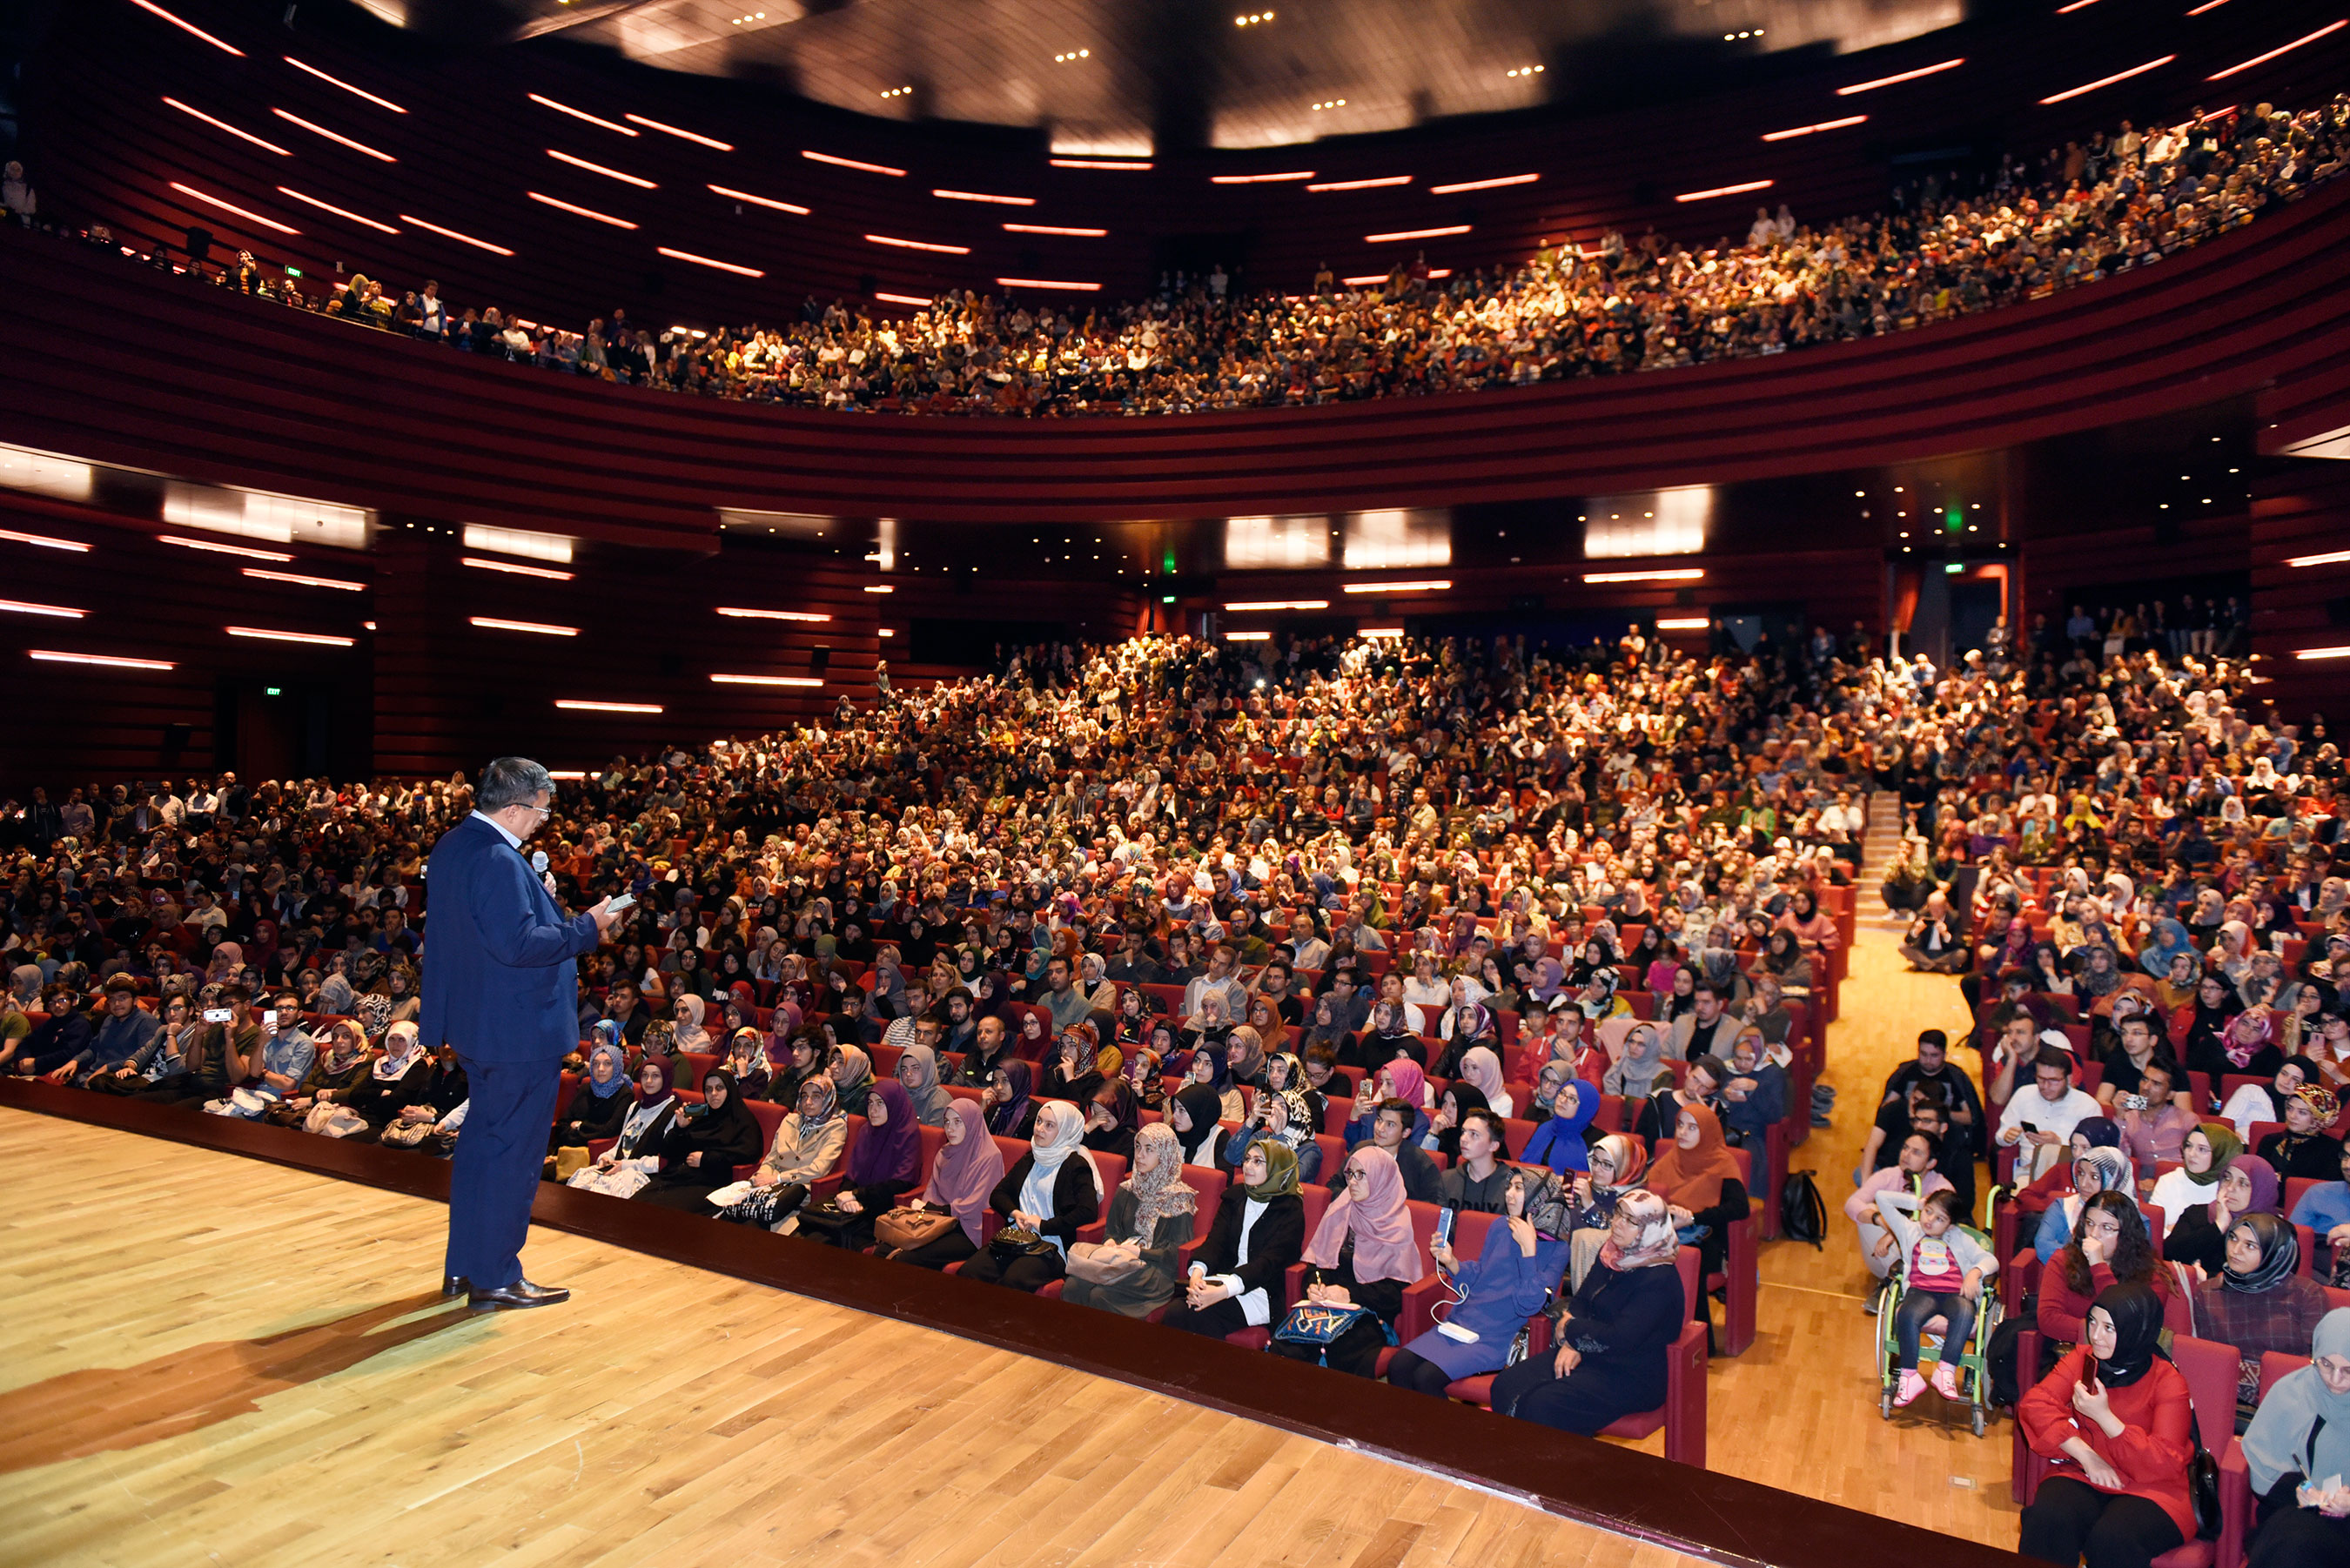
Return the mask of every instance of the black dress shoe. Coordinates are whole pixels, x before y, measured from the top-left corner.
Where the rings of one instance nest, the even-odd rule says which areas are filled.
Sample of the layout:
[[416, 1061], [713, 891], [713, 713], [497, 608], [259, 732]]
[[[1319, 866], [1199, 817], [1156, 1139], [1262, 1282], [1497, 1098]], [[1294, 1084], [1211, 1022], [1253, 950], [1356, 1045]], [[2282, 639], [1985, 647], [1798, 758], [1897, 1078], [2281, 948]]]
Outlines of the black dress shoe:
[[444, 1275], [442, 1288], [442, 1295], [445, 1299], [466, 1293], [470, 1291], [470, 1282], [464, 1275]]
[[493, 1290], [471, 1289], [469, 1293], [469, 1306], [476, 1308], [526, 1308], [556, 1304], [567, 1300], [570, 1293], [567, 1289], [557, 1287], [542, 1287], [525, 1280], [507, 1286]]

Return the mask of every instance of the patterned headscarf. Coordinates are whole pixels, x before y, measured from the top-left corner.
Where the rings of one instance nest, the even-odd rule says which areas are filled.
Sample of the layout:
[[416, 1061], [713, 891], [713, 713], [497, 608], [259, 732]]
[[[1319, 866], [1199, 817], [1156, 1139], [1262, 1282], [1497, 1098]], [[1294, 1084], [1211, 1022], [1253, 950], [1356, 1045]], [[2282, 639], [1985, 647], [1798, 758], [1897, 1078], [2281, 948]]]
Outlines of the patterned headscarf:
[[[1136, 1234], [1147, 1240], [1160, 1218], [1196, 1210], [1196, 1192], [1182, 1179], [1183, 1152], [1171, 1128], [1161, 1122], [1143, 1127], [1136, 1136], [1135, 1147], [1137, 1158], [1124, 1187], [1136, 1195]], [[1146, 1145], [1157, 1151], [1156, 1166], [1148, 1172], [1141, 1170], [1139, 1156]]]

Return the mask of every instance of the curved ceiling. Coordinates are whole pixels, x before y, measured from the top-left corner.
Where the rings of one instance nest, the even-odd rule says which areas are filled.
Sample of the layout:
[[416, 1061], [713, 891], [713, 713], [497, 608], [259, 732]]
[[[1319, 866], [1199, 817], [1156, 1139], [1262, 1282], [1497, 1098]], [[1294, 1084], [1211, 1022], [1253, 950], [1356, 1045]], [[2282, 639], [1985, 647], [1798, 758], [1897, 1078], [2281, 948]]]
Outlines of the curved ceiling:
[[[1902, 40], [1961, 20], [1962, 0], [979, 0], [946, 6], [929, 0], [507, 0], [516, 37], [562, 33], [662, 68], [779, 82], [818, 102], [884, 118], [948, 119], [1045, 129], [1056, 151], [1136, 154], [1192, 147], [1248, 148], [1400, 129], [1431, 119], [1590, 101], [1629, 74], [1687, 86], [1769, 55], [1799, 49], [1846, 52]], [[424, 19], [412, 0], [360, 0], [380, 15]]]

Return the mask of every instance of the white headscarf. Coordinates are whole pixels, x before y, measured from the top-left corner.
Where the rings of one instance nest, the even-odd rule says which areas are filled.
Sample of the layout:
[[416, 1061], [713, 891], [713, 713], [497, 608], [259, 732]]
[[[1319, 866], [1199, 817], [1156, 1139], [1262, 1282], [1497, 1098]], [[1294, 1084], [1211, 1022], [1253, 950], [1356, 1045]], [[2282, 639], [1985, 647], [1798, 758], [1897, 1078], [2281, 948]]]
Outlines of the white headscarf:
[[[1070, 1102], [1048, 1099], [1040, 1106], [1031, 1141], [1033, 1166], [1020, 1190], [1020, 1209], [1044, 1220], [1055, 1217], [1055, 1190], [1059, 1168], [1073, 1153], [1083, 1158], [1093, 1178], [1097, 1199], [1103, 1188], [1099, 1170], [1081, 1144], [1085, 1118]], [[1066, 1246], [1055, 1238], [1053, 1243], [1066, 1253]]]

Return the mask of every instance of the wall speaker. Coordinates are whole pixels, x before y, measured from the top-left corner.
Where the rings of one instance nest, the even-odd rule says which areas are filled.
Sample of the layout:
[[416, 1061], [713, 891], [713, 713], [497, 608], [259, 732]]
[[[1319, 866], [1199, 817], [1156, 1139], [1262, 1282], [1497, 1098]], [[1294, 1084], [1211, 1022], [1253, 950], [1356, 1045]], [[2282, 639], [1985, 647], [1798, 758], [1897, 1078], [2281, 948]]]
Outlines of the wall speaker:
[[831, 652], [830, 645], [816, 645], [811, 649], [809, 671], [814, 675], [821, 677], [827, 671]]

